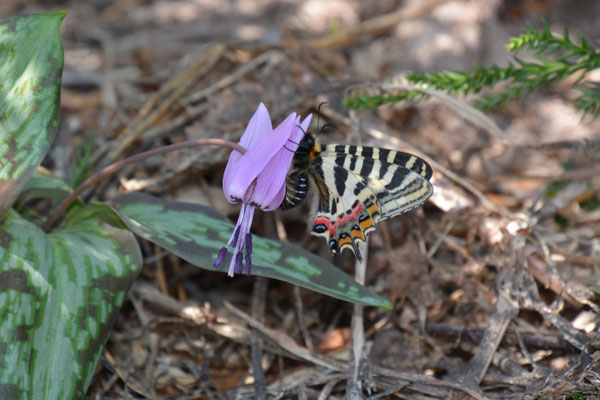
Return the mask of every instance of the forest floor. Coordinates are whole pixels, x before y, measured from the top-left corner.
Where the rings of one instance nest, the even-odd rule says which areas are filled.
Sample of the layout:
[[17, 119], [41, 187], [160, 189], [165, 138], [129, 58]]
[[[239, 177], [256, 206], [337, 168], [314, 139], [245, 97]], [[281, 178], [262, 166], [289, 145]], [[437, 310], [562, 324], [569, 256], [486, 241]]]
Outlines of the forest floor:
[[[354, 305], [278, 281], [201, 270], [147, 242], [141, 242], [146, 262], [113, 329], [88, 392], [89, 399], [243, 399], [247, 398], [310, 399], [393, 399], [600, 399], [600, 302], [600, 194], [599, 121], [574, 109], [572, 80], [542, 88], [488, 115], [500, 130], [486, 130], [440, 98], [367, 110], [347, 110], [341, 103], [354, 87], [399, 78], [408, 71], [471, 70], [476, 63], [505, 65], [511, 60], [504, 47], [510, 37], [524, 33], [528, 22], [539, 28], [544, 18], [554, 32], [580, 32], [594, 44], [600, 36], [600, 2], [577, 0], [478, 1], [420, 0], [303, 0], [152, 0], [34, 1], [2, 0], [0, 16], [68, 10], [63, 26], [65, 57], [60, 130], [45, 166], [60, 178], [75, 180], [120, 158], [159, 146], [202, 137], [237, 141], [260, 101], [266, 104], [276, 125], [292, 112], [315, 115], [321, 102], [320, 123], [333, 125], [318, 138], [323, 143], [357, 143], [412, 152], [425, 158], [433, 166], [435, 194], [423, 207], [380, 223], [370, 238], [365, 285], [393, 303], [393, 310], [364, 308], [364, 359], [359, 363], [351, 361], [352, 343], [362, 343], [352, 325]], [[123, 172], [88, 197], [103, 200], [127, 191], [145, 191], [167, 199], [207, 204], [236, 221], [239, 206], [227, 203], [220, 186], [229, 151], [193, 148], [149, 160]], [[333, 258], [324, 240], [308, 235], [308, 204], [288, 212], [256, 213], [252, 231], [260, 236], [294, 241], [354, 275], [355, 261], [349, 251]]]

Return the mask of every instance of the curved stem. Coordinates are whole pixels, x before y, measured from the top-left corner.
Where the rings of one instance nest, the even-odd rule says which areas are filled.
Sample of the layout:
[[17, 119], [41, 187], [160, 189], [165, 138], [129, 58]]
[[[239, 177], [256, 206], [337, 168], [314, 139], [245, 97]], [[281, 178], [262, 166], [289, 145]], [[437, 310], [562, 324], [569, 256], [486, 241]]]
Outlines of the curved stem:
[[46, 220], [42, 228], [46, 233], [50, 230], [56, 221], [79, 196], [88, 189], [99, 182], [111, 176], [124, 167], [146, 159], [150, 157], [190, 147], [208, 145], [217, 145], [229, 147], [243, 154], [246, 152], [246, 149], [236, 143], [220, 139], [195, 139], [162, 147], [144, 152], [118, 161], [106, 167], [90, 177], [66, 197]]

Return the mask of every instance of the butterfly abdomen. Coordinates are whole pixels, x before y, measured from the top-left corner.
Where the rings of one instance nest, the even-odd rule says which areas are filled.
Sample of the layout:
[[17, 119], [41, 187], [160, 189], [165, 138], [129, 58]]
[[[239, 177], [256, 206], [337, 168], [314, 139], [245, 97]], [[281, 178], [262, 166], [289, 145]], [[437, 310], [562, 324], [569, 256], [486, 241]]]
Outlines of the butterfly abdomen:
[[309, 174], [308, 169], [311, 162], [319, 153], [321, 146], [315, 142], [315, 138], [310, 134], [306, 134], [300, 142], [295, 152], [291, 167], [286, 182], [286, 195], [280, 207], [284, 211], [296, 207], [305, 199], [309, 186]]

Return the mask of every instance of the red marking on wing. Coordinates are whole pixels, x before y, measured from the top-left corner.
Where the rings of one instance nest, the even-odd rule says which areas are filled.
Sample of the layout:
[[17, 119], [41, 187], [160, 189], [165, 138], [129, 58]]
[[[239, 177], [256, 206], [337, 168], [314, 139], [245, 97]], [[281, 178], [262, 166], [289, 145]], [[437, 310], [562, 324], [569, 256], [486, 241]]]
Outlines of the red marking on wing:
[[340, 218], [338, 218], [335, 222], [331, 221], [328, 217], [322, 215], [317, 217], [314, 222], [314, 226], [320, 225], [324, 225], [331, 236], [335, 235], [338, 226], [343, 226], [352, 221], [357, 220], [361, 213], [363, 208], [360, 202], [351, 210], [353, 211], [349, 214], [345, 214]]
[[326, 228], [330, 233], [331, 234], [335, 233], [336, 227], [334, 223], [332, 227], [332, 225], [330, 219], [324, 216], [320, 216], [316, 218], [314, 222], [314, 226], [320, 225], [321, 224], [325, 226]]
[[346, 214], [346, 213], [340, 218], [336, 221], [336, 225], [342, 226], [351, 221], [356, 220], [361, 213], [362, 209], [362, 203], [359, 202], [356, 207], [353, 208], [350, 214]]

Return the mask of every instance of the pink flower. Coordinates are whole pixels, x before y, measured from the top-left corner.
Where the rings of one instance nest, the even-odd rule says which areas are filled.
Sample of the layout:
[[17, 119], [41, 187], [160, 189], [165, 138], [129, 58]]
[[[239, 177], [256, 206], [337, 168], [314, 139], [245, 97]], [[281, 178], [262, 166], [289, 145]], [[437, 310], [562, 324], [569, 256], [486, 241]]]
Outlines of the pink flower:
[[267, 108], [261, 103], [251, 119], [239, 143], [247, 152], [243, 155], [235, 150], [231, 153], [224, 173], [223, 188], [225, 195], [230, 203], [243, 202], [235, 229], [226, 246], [221, 249], [214, 264], [215, 268], [219, 268], [227, 255], [227, 247], [231, 245], [234, 250], [228, 273], [230, 277], [237, 273], [241, 273], [243, 268], [243, 250], [246, 246], [246, 274], [250, 275], [251, 266], [252, 238], [250, 230], [255, 208], [258, 207], [264, 211], [271, 211], [277, 209], [284, 199], [286, 191], [286, 178], [297, 146], [310, 123], [312, 114], [300, 122], [300, 117], [292, 112], [278, 127], [273, 130]]

